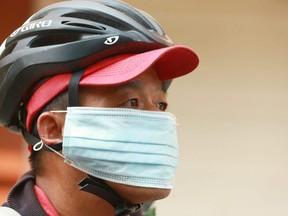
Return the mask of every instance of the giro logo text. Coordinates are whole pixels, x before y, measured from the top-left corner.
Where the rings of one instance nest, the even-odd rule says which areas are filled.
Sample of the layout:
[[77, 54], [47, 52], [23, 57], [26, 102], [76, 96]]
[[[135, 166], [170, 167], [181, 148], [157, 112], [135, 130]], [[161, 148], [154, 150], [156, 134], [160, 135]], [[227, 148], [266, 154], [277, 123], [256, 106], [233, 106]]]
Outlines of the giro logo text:
[[10, 36], [11, 37], [17, 36], [18, 32], [23, 32], [27, 31], [38, 28], [37, 29], [41, 28], [50, 27], [52, 23], [52, 20], [45, 20], [41, 21], [38, 21], [26, 24], [27, 25], [22, 26], [13, 32]]

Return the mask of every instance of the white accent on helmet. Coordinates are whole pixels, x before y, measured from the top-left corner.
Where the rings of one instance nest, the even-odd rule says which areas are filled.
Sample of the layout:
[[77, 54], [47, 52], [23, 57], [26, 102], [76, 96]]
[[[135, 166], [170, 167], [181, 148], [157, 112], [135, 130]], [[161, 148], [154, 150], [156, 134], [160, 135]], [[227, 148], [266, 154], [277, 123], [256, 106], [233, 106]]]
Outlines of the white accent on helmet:
[[30, 23], [30, 21], [33, 16], [33, 15], [27, 19], [22, 25], [22, 26], [21, 26], [15, 30], [15, 31], [10, 34], [10, 37], [14, 37], [19, 31], [21, 28], [21, 27], [26, 25], [26, 24]]
[[107, 45], [112, 45], [116, 43], [118, 41], [119, 37], [120, 36], [114, 36], [106, 38], [106, 41], [103, 43]]
[[6, 43], [7, 39], [6, 38], [2, 44], [1, 43], [0, 50], [0, 56], [2, 54], [6, 47]]
[[37, 28], [46, 28], [51, 26], [52, 24], [52, 20], [41, 20], [43, 21], [39, 21], [31, 22], [30, 24], [30, 22], [24, 25], [23, 25], [19, 28], [14, 31], [10, 36], [10, 37], [14, 37], [20, 30], [20, 32], [24, 32]]

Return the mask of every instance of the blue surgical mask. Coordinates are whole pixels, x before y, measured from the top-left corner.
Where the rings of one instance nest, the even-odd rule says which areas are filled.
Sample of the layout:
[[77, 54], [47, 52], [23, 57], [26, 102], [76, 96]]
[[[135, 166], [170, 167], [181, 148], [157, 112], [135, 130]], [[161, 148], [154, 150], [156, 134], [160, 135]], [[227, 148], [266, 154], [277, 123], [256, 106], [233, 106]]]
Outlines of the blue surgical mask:
[[64, 155], [65, 161], [72, 166], [89, 174], [95, 177], [113, 182], [134, 186], [169, 189], [172, 188], [174, 176], [178, 160], [178, 145], [176, 131], [176, 121], [174, 116], [170, 113], [166, 112], [148, 111], [118, 108], [69, 107], [68, 106], [64, 128], [63, 149], [62, 154]]

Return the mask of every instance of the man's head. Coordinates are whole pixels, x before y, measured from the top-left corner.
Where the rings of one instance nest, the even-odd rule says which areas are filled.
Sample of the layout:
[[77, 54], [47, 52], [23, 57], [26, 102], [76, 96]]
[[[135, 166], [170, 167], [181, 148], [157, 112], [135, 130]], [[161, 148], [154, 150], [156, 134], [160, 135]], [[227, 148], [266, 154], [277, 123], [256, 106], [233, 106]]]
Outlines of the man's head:
[[[168, 104], [165, 94], [170, 84], [173, 79], [193, 71], [198, 65], [198, 56], [190, 49], [183, 46], [174, 46], [171, 41], [154, 19], [147, 14], [119, 1], [91, 0], [87, 1], [67, 1], [51, 5], [34, 14], [24, 25], [11, 34], [1, 46], [0, 67], [0, 123], [13, 130], [21, 129], [29, 144], [35, 147], [35, 134], [39, 134], [40, 143], [52, 146], [70, 138], [75, 137], [66, 132], [69, 124], [66, 118], [71, 112], [66, 113], [49, 112], [55, 110], [62, 111], [74, 106], [105, 108], [104, 112], [113, 112], [114, 108], [143, 110], [151, 112], [128, 113], [129, 117], [139, 118], [139, 124], [135, 123], [135, 128], [145, 125], [147, 121], [153, 120], [154, 124], [144, 130], [152, 134], [133, 133], [127, 130], [121, 133], [133, 137], [139, 137], [132, 141], [120, 141], [127, 145], [122, 147], [117, 152], [123, 151], [131, 153], [142, 150], [150, 157], [142, 162], [149, 162], [152, 170], [156, 167], [163, 167], [150, 174], [156, 176], [160, 174], [159, 170], [166, 170], [168, 177], [172, 172], [170, 167], [174, 167], [175, 145], [172, 129], [173, 119], [168, 115], [158, 113], [165, 111]], [[55, 156], [54, 152], [41, 152], [35, 164], [40, 164], [41, 169], [41, 175], [53, 175], [50, 162], [47, 167], [47, 158], [54, 158], [51, 162], [60, 173], [71, 173], [82, 178], [88, 174], [103, 180], [124, 199], [131, 203], [143, 202], [163, 198], [169, 194], [171, 181], [167, 181], [167, 187], [162, 181], [148, 180], [144, 181], [139, 169], [135, 171], [135, 180], [126, 185], [122, 175], [118, 174], [117, 179], [100, 174], [95, 174], [96, 171], [74, 165], [77, 169], [63, 163], [63, 159]], [[89, 118], [84, 121], [85, 133], [95, 126], [96, 122], [87, 125]], [[95, 138], [94, 133], [81, 138], [82, 143], [84, 139], [96, 141], [100, 137]], [[139, 141], [155, 136], [155, 143], [150, 139], [145, 146]], [[140, 143], [139, 148], [129, 147], [129, 142]], [[100, 138], [104, 140], [112, 134], [117, 133], [110, 129], [107, 135]], [[132, 156], [137, 162], [130, 162], [137, 165], [139, 158], [136, 154]], [[63, 155], [66, 148], [72, 148], [64, 141]], [[160, 161], [160, 165], [153, 165], [153, 160]], [[115, 146], [112, 148], [107, 151], [112, 155]], [[120, 166], [115, 172], [122, 172]], [[153, 150], [157, 156], [151, 157]], [[104, 135], [96, 130], [95, 134]], [[111, 122], [106, 119], [110, 128]], [[74, 181], [80, 181], [76, 176]], [[79, 130], [83, 128], [80, 123]], [[119, 137], [114, 138], [119, 141]], [[116, 158], [111, 156], [111, 160]]]
[[[80, 87], [79, 104], [86, 108], [90, 107], [105, 108], [114, 108], [129, 109], [164, 112], [168, 105], [166, 97], [166, 90], [162, 82], [158, 78], [154, 68], [149, 68], [148, 70], [134, 79], [124, 83], [110, 86], [90, 86]], [[37, 125], [39, 136], [44, 143], [50, 145], [56, 144], [63, 141], [64, 128], [65, 122], [65, 113], [53, 112], [43, 112], [39, 117], [37, 121]], [[170, 189], [151, 188], [137, 187], [126, 184], [118, 184], [108, 180], [108, 184], [124, 198], [131, 203], [140, 203], [145, 200], [150, 201], [166, 197], [169, 193]], [[110, 130], [106, 133], [116, 133], [116, 130]], [[64, 161], [60, 156], [54, 160]], [[131, 132], [130, 136], [140, 136]], [[40, 163], [46, 163], [39, 157]], [[111, 154], [117, 150], [116, 149], [111, 149]], [[102, 133], [98, 131], [95, 131], [95, 134]], [[61, 169], [70, 169], [69, 166]], [[103, 139], [101, 142], [109, 143]], [[145, 131], [139, 131], [139, 133], [145, 133]], [[81, 130], [79, 124], [77, 129]], [[101, 148], [97, 149], [102, 152]], [[94, 146], [98, 146], [96, 142]], [[75, 134], [72, 136], [79, 136]], [[89, 118], [93, 118], [91, 115]], [[88, 139], [92, 137], [87, 137]]]

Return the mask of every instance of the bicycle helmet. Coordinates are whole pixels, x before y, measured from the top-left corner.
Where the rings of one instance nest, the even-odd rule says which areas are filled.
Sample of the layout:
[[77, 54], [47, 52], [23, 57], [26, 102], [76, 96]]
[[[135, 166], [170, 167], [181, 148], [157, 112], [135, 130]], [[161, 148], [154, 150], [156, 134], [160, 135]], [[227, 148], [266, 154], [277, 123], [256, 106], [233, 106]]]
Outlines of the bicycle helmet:
[[[83, 1], [66, 1], [50, 5], [36, 13], [31, 17], [19, 28], [8, 37], [1, 46], [0, 51], [0, 124], [17, 131], [19, 129], [18, 114], [18, 110], [21, 103], [25, 101], [30, 94], [28, 93], [35, 85], [40, 80], [57, 74], [75, 71], [88, 66], [94, 62], [117, 54], [126, 53], [138, 53], [163, 47], [171, 46], [172, 42], [153, 18], [147, 14], [134, 8], [120, 1], [91, 0]], [[115, 35], [119, 36], [117, 43], [110, 45], [105, 44], [106, 39]]]

